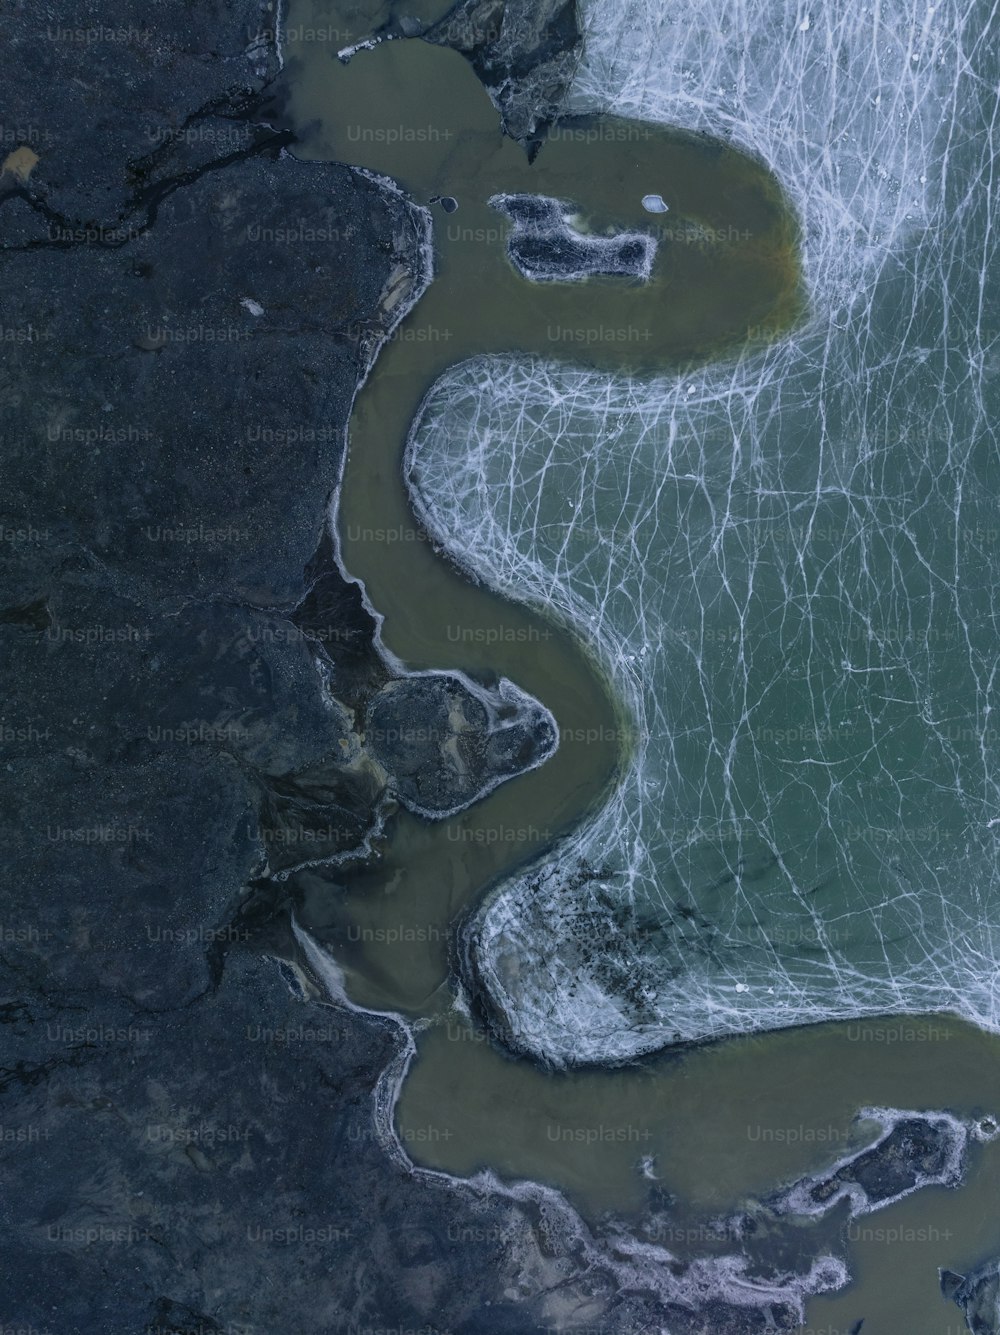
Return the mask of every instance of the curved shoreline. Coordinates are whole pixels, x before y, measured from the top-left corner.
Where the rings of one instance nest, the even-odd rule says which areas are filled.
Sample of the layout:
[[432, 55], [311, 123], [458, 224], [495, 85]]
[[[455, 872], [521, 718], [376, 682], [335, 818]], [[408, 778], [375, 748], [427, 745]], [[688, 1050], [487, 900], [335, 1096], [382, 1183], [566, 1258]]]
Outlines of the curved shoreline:
[[[466, 358], [501, 354], [509, 345], [537, 355], [550, 345], [552, 331], [518, 315], [520, 306], [537, 304], [537, 296], [512, 267], [498, 244], [475, 248], [476, 236], [501, 239], [507, 234], [485, 202], [501, 189], [545, 189], [546, 176], [508, 154], [497, 169], [490, 166], [478, 203], [472, 182], [460, 205], [467, 222], [442, 236], [437, 277], [381, 346], [379, 371], [355, 403], [349, 430], [350, 450], [336, 502], [338, 561], [364, 588], [366, 606], [377, 609], [383, 644], [397, 661], [417, 670], [450, 662], [459, 670], [505, 676], [551, 708], [569, 686], [574, 695], [555, 710], [562, 741], [545, 768], [548, 782], [530, 790], [560, 839], [609, 798], [645, 745], [640, 690], [636, 675], [618, 681], [608, 669], [612, 646], [583, 631], [574, 616], [558, 614], [468, 580], [439, 532], [433, 553], [418, 537], [420, 509], [408, 475], [412, 444], [428, 395], [457, 359], [447, 340], [456, 336]], [[607, 308], [601, 319], [650, 319], [650, 348], [611, 343], [588, 352], [600, 365], [684, 363], [709, 357], [709, 346], [741, 344], [747, 331], [731, 304], [729, 271], [750, 275], [750, 307], [775, 311], [776, 322], [797, 312], [798, 288], [788, 289], [795, 265], [780, 251], [790, 222], [772, 180], [758, 164], [692, 135], [650, 126], [622, 125], [644, 143], [642, 161], [627, 168], [636, 181], [631, 207], [640, 226], [649, 226], [638, 184], [668, 167], [686, 181], [678, 206], [683, 216], [703, 214], [712, 225], [745, 215], [749, 242], [716, 255], [669, 253], [646, 293], [605, 280], [598, 288], [561, 283], [553, 297], [560, 320], [592, 318], [595, 294]], [[595, 150], [624, 171], [614, 138], [592, 145], [567, 134], [542, 150], [538, 163], [549, 163], [548, 174], [576, 170]], [[683, 263], [692, 263], [708, 284], [694, 329], [664, 296]], [[460, 306], [470, 280], [498, 292], [487, 321]], [[603, 209], [620, 210], [621, 186], [612, 179], [608, 200], [580, 205], [597, 218]], [[725, 179], [732, 197], [717, 217], [711, 187]], [[485, 865], [482, 884], [493, 884], [506, 870], [493, 859]], [[579, 799], [552, 803], [560, 788], [581, 790]], [[521, 644], [544, 641], [544, 652], [524, 653]], [[367, 534], [389, 536], [381, 546], [366, 539]], [[404, 43], [395, 42], [397, 75]], [[420, 589], [420, 612], [409, 591]], [[369, 528], [373, 510], [379, 525]]]
[[[377, 1114], [383, 1124], [383, 1135], [389, 1137], [390, 1129], [392, 1133], [390, 1138], [396, 1147], [391, 1152], [401, 1157], [398, 1161], [412, 1164], [395, 1126], [395, 1115], [402, 1085], [405, 1078], [412, 1069], [412, 1060], [416, 1052], [412, 1031], [408, 1022], [404, 1022], [408, 1037], [405, 1051], [400, 1057], [385, 1073], [379, 1084], [377, 1100]], [[421, 386], [419, 395], [403, 431], [398, 433], [393, 426], [393, 434], [405, 441], [405, 457], [404, 470], [409, 472], [409, 462], [412, 458], [414, 434], [424, 413], [428, 400], [428, 385]], [[406, 365], [406, 358], [401, 360], [397, 348], [405, 346], [401, 341], [395, 349], [391, 346], [384, 350], [387, 360], [383, 365], [384, 372], [390, 376], [397, 375], [401, 367]], [[573, 617], [567, 613], [559, 618], [567, 627], [567, 633], [575, 636], [586, 644], [586, 635], [581, 635], [578, 627], [573, 627]], [[369, 603], [384, 607], [381, 595], [372, 591], [372, 586], [366, 578], [362, 580]], [[385, 517], [385, 529], [390, 532], [396, 525], [396, 516], [391, 510]], [[427, 526], [445, 546], [446, 535], [435, 525]], [[619, 751], [615, 768], [620, 772], [628, 767]], [[410, 518], [411, 511], [404, 509], [399, 512], [402, 516], [401, 527], [406, 525]], [[502, 866], [491, 879], [491, 884], [495, 885], [498, 877], [502, 880], [504, 872]], [[460, 1183], [477, 1179], [452, 1179], [451, 1175], [445, 1174], [452, 1182]], [[443, 359], [441, 364], [448, 370], [452, 364], [451, 359]], [[620, 701], [622, 697], [618, 697], [617, 722], [621, 717], [622, 711]], [[568, 836], [568, 845], [572, 846], [579, 833]], [[407, 651], [398, 655], [402, 660], [409, 660], [411, 656]], [[438, 643], [448, 643], [448, 636], [438, 636]], [[421, 652], [425, 652], [422, 641], [414, 639], [412, 643], [421, 645]], [[503, 600], [499, 600], [492, 605], [505, 607]], [[437, 383], [437, 376], [430, 376], [432, 386]], [[651, 1049], [661, 1047], [660, 1042], [649, 1045]], [[341, 525], [345, 522], [343, 511], [340, 512]], [[349, 568], [355, 568], [350, 560], [345, 562]], [[488, 576], [489, 572], [480, 572], [480, 578]], [[417, 510], [419, 520], [421, 512], [418, 506], [414, 506]], [[341, 544], [340, 553], [343, 559], [344, 549]], [[396, 479], [394, 474], [392, 485], [396, 486]], [[590, 648], [591, 653], [600, 641]], [[474, 216], [470, 221], [474, 224], [477, 220]], [[636, 711], [640, 719], [642, 711]], [[421, 661], [419, 652], [416, 661]], [[387, 618], [391, 626], [392, 617]], [[392, 652], [397, 651], [394, 643]], [[454, 565], [454, 553], [452, 553], [452, 562]], [[638, 699], [638, 685], [635, 692]], [[410, 346], [420, 346], [415, 342]], [[418, 307], [418, 311], [427, 309]], [[546, 698], [539, 693], [541, 699]], [[431, 642], [428, 635], [427, 643]], [[419, 319], [419, 313], [414, 317]], [[566, 848], [565, 844], [559, 848]], [[480, 905], [484, 902], [480, 898]]]
[[597, 1236], [559, 1189], [534, 1180], [506, 1182], [490, 1170], [481, 1170], [468, 1178], [416, 1164], [407, 1153], [396, 1131], [395, 1114], [402, 1086], [417, 1051], [411, 1023], [399, 1014], [369, 1010], [352, 1002], [344, 989], [343, 978], [331, 957], [293, 920], [293, 932], [313, 973], [327, 995], [329, 1005], [383, 1020], [396, 1027], [402, 1040], [394, 1059], [381, 1071], [371, 1100], [377, 1140], [392, 1162], [407, 1175], [431, 1182], [443, 1182], [450, 1190], [481, 1202], [492, 1211], [496, 1198], [537, 1207], [546, 1219], [547, 1230], [561, 1233], [564, 1246], [577, 1252], [577, 1273], [605, 1272], [617, 1284], [619, 1292], [640, 1293], [645, 1300], [660, 1303], [664, 1312], [676, 1307], [696, 1311], [704, 1305], [723, 1304], [740, 1311], [777, 1308], [794, 1314], [799, 1323], [805, 1320], [805, 1300], [817, 1294], [846, 1287], [852, 1277], [842, 1259], [827, 1253], [814, 1257], [807, 1274], [755, 1279], [747, 1274], [748, 1260], [739, 1253], [695, 1259], [678, 1267], [677, 1258], [664, 1246], [639, 1240], [617, 1225], [605, 1236]]

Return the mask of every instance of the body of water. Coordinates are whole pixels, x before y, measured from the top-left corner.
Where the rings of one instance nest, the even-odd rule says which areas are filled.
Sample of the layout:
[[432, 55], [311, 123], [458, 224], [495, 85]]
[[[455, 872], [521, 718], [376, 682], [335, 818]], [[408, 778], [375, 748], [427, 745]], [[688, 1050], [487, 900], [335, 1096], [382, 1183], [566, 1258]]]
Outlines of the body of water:
[[[389, 176], [432, 212], [435, 278], [382, 351], [355, 408], [338, 520], [343, 560], [383, 617], [386, 646], [409, 665], [507, 676], [551, 708], [561, 728], [557, 755], [460, 816], [433, 826], [403, 814], [391, 823], [382, 860], [337, 891], [316, 871], [302, 920], [340, 962], [354, 1002], [420, 1020], [419, 1050], [397, 1108], [397, 1134], [411, 1160], [464, 1176], [483, 1168], [555, 1184], [592, 1220], [612, 1211], [648, 1229], [655, 1192], [669, 1192], [681, 1238], [651, 1238], [681, 1255], [708, 1235], [706, 1220], [865, 1141], [852, 1116], [865, 1104], [978, 1113], [997, 1109], [996, 896], [1000, 806], [992, 709], [997, 653], [996, 303], [987, 278], [995, 204], [988, 11], [726, 5], [671, 12], [619, 1], [585, 7], [586, 47], [567, 120], [529, 166], [460, 56], [417, 42], [393, 42], [339, 64], [328, 41], [285, 49], [303, 156], [346, 161]], [[811, 1329], [951, 1335], [961, 1321], [937, 1292], [937, 1265], [960, 1270], [1000, 1248], [994, 1147], [978, 1147], [963, 1190], [928, 1189], [875, 1216], [850, 1243], [853, 1286], [810, 1307]], [[650, 282], [527, 283], [504, 254], [510, 222], [486, 202], [495, 193], [539, 194], [569, 201], [590, 234], [641, 228], [658, 241]], [[450, 977], [452, 927], [473, 912], [475, 959], [493, 1004], [520, 1050], [554, 1064], [621, 1061], [677, 1043], [770, 1031], [648, 1059], [634, 1069], [557, 1072], [502, 1054], [465, 1018]], [[337, 27], [331, 8], [302, 0], [287, 23]], [[658, 192], [669, 212], [650, 216], [640, 200]]]

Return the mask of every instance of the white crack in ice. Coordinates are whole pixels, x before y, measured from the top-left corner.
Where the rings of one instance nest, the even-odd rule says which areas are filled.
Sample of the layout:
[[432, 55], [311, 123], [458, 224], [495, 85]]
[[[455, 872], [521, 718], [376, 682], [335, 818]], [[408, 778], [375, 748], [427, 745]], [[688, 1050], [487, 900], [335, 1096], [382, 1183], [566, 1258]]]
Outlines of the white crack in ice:
[[628, 775], [603, 810], [549, 859], [497, 888], [478, 916], [476, 954], [483, 981], [517, 1045], [553, 1063], [623, 1059], [666, 1043], [865, 1014], [946, 1010], [1000, 1029], [998, 877], [1000, 724], [994, 718], [1000, 646], [1000, 461], [1000, 305], [996, 289], [997, 5], [909, 0], [843, 6], [830, 0], [706, 0], [663, 7], [648, 0], [584, 0], [586, 48], [573, 93], [573, 112], [604, 111], [713, 133], [761, 156], [798, 209], [811, 316], [794, 334], [734, 360], [652, 380], [607, 375], [557, 362], [503, 357], [456, 365], [436, 384], [413, 430], [407, 462], [418, 513], [457, 560], [493, 587], [569, 618], [599, 654], [634, 720], [635, 744]]

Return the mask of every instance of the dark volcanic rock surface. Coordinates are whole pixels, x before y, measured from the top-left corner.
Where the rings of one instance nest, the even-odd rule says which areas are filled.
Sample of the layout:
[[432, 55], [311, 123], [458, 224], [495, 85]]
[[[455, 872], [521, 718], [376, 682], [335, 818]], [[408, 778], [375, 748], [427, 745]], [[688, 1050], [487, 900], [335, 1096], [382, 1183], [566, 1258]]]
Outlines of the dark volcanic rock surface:
[[[402, 202], [349, 168], [256, 158], [199, 178], [163, 201], [155, 226], [117, 250], [93, 245], [5, 254], [2, 302], [4, 328], [24, 331], [27, 340], [10, 345], [0, 376], [7, 483], [1, 503], [7, 525], [31, 524], [49, 536], [22, 547], [35, 568], [82, 543], [113, 579], [160, 595], [229, 596], [257, 605], [290, 604], [302, 595], [303, 571], [320, 542], [328, 496], [339, 478], [345, 422], [364, 355], [349, 331], [378, 314], [382, 291], [403, 265], [416, 263], [421, 221]], [[0, 217], [27, 206], [18, 199], [4, 206]]]
[[494, 691], [479, 687], [454, 675], [435, 673], [390, 682], [373, 698], [365, 727], [365, 742], [389, 775], [389, 786], [405, 805], [422, 814], [446, 815], [485, 795], [504, 776], [535, 767], [553, 752], [557, 733], [554, 718], [538, 702], [519, 691], [505, 678]]
[[163, 0], [120, 0], [112, 8], [98, 0], [15, 0], [4, 7], [4, 107], [0, 155], [23, 144], [39, 157], [30, 179], [30, 192], [52, 211], [53, 236], [63, 229], [90, 229], [95, 238], [114, 231], [128, 215], [142, 216], [142, 197], [174, 175], [241, 150], [248, 142], [248, 129], [239, 118], [280, 69], [274, 33], [276, 0], [207, 0], [194, 6]]

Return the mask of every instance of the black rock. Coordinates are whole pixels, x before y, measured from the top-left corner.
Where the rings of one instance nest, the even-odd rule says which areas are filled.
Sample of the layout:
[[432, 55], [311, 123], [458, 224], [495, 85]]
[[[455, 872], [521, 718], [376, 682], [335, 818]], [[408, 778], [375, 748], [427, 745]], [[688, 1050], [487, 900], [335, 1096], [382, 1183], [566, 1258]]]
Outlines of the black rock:
[[929, 1185], [958, 1186], [963, 1174], [968, 1130], [965, 1124], [947, 1113], [917, 1113], [886, 1109], [862, 1109], [858, 1119], [879, 1121], [884, 1131], [873, 1144], [841, 1160], [832, 1170], [803, 1179], [771, 1203], [779, 1214], [822, 1214], [840, 1200], [849, 1200], [852, 1215], [868, 1213], [889, 1204], [918, 1189]]
[[515, 225], [507, 241], [507, 254], [521, 275], [533, 281], [575, 281], [591, 276], [624, 276], [642, 281], [649, 278], [656, 251], [656, 239], [649, 234], [635, 232], [621, 233], [611, 236], [595, 236], [577, 232], [567, 219], [574, 206], [566, 201], [531, 195], [495, 195], [488, 203], [512, 219]]
[[112, 10], [100, 0], [15, 0], [5, 7], [4, 144], [22, 143], [38, 155], [26, 191], [44, 207], [54, 235], [76, 229], [99, 242], [141, 222], [165, 182], [247, 148], [262, 131], [243, 122], [247, 111], [279, 71], [274, 6], [266, 0], [210, 0], [194, 5], [119, 0]]
[[503, 132], [524, 146], [530, 160], [535, 156], [553, 122], [560, 114], [579, 59], [582, 38], [574, 0], [462, 0], [443, 18], [424, 32], [424, 39], [460, 51], [470, 62], [500, 113]]
[[550, 712], [504, 679], [491, 691], [455, 674], [426, 673], [388, 683], [372, 701], [365, 727], [365, 745], [388, 773], [390, 790], [409, 808], [423, 815], [447, 816], [483, 796], [505, 778], [541, 764], [554, 750], [558, 732]]

